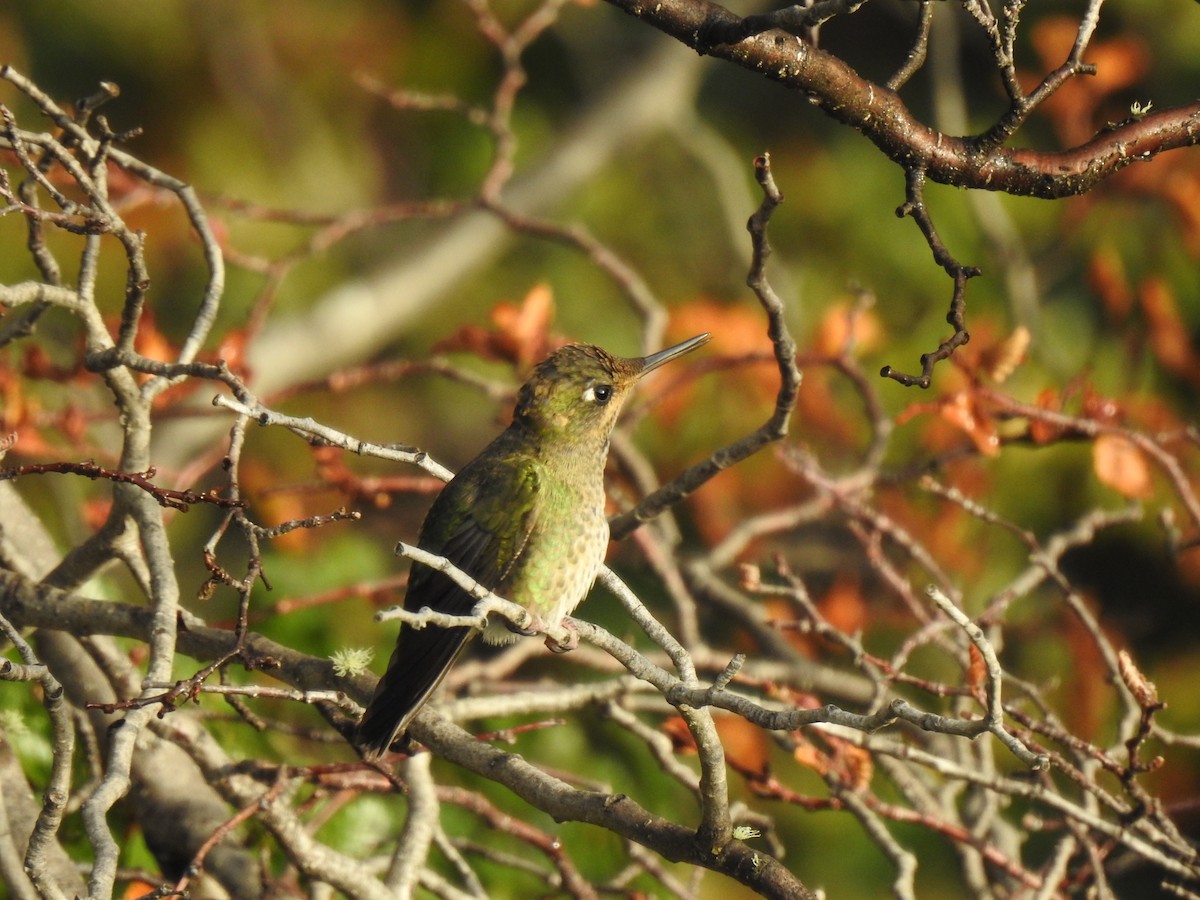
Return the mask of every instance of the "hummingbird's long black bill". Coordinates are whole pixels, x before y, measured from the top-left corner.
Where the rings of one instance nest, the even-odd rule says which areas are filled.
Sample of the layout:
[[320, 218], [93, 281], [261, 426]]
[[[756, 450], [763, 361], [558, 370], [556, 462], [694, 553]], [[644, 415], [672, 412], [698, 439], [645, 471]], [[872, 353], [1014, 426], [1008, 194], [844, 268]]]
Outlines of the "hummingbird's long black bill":
[[705, 344], [711, 339], [711, 333], [703, 333], [678, 344], [642, 358], [643, 367], [640, 374], [643, 375], [664, 364]]

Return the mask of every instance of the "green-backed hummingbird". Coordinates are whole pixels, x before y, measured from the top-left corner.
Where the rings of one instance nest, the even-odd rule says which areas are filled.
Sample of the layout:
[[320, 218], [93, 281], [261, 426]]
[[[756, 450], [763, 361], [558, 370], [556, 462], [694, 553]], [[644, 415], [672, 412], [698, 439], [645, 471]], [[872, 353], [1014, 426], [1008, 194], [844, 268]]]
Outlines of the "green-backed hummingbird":
[[[543, 623], [559, 624], [587, 595], [604, 560], [609, 539], [603, 479], [610, 437], [625, 401], [640, 378], [661, 365], [708, 342], [707, 333], [643, 358], [619, 358], [594, 345], [574, 344], [560, 348], [539, 364], [520, 390], [511, 424], [443, 488], [424, 519], [417, 544], [423, 549], [444, 557], [491, 591], [522, 606]], [[365, 759], [378, 759], [404, 731], [478, 628], [402, 627], [389, 663], [357, 728], [356, 741]], [[443, 573], [414, 562], [403, 606], [414, 612], [424, 607], [454, 615], [469, 615], [476, 601]], [[515, 639], [515, 631], [493, 622], [484, 632], [485, 642], [504, 643]]]

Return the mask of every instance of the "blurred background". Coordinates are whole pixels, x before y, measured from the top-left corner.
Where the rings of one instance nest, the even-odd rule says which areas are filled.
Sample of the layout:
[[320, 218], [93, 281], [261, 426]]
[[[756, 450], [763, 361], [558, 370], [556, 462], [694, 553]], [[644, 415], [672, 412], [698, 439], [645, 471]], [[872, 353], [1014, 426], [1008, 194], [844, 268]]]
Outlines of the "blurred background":
[[[1002, 390], [1017, 401], [1178, 436], [1185, 481], [1197, 486], [1195, 424], [1200, 365], [1200, 152], [1179, 150], [1127, 169], [1086, 196], [1054, 202], [928, 186], [926, 200], [947, 249], [985, 274], [968, 285], [969, 346], [937, 370], [928, 393], [874, 378], [883, 364], [913, 372], [943, 338], [951, 286], [913, 222], [894, 215], [904, 198], [904, 174], [872, 145], [775, 83], [696, 53], [601, 2], [569, 3], [522, 56], [527, 81], [511, 96], [512, 171], [497, 195], [512, 215], [557, 228], [549, 236], [474, 208], [497, 154], [486, 120], [506, 69], [468, 4], [433, 0], [320, 3], [16, 0], [0, 8], [0, 57], [66, 105], [112, 81], [121, 91], [102, 111], [136, 156], [198, 189], [228, 253], [228, 283], [207, 356], [229, 359], [268, 403], [376, 442], [417, 445], [454, 470], [506, 425], [512, 389], [546, 349], [563, 340], [586, 340], [629, 357], [704, 330], [713, 332], [712, 356], [737, 362], [659, 376], [633, 408], [633, 438], [664, 481], [768, 417], [778, 384], [761, 311], [744, 284], [751, 249], [743, 223], [760, 201], [750, 161], [767, 151], [786, 201], [772, 221], [770, 273], [805, 361], [832, 358], [848, 342], [883, 416], [895, 421], [886, 463], [899, 482], [938, 455], [946, 480], [1043, 540], [1090, 510], [1146, 503], [1141, 522], [1112, 528], [1062, 561], [1116, 643], [1130, 648], [1169, 704], [1163, 718], [1183, 732], [1200, 724], [1200, 697], [1194, 688], [1200, 620], [1200, 551], [1172, 553], [1162, 511], [1195, 540], [1172, 484], [1147, 460], [1083, 440], [1017, 441], [1002, 415], [955, 405], [999, 355], [1015, 358]], [[318, 656], [348, 645], [375, 645], [380, 669], [390, 633], [371, 622], [373, 610], [395, 600], [393, 542], [412, 539], [437, 482], [377, 461], [321, 457], [280, 429], [252, 431], [242, 484], [265, 525], [329, 511], [349, 501], [365, 521], [291, 534], [266, 551], [270, 583], [252, 612], [253, 628]], [[1200, 6], [1111, 0], [1088, 57], [1100, 71], [1068, 84], [1014, 140], [1043, 150], [1076, 145], [1140, 107], [1192, 102], [1200, 75]], [[954, 135], [985, 130], [1005, 108], [988, 46], [965, 13], [938, 14], [928, 63], [901, 93], [918, 118]], [[1075, 733], [1104, 742], [1114, 726], [1106, 673], [1064, 615], [1028, 607], [1014, 610], [1007, 635], [1011, 664], [1063, 702]], [[146, 231], [153, 321], [142, 337], [172, 347], [191, 327], [206, 270], [179, 207], [133, 182], [120, 200], [127, 221]], [[881, 648], [895, 645], [911, 625], [871, 598], [879, 586], [839, 524], [753, 542], [738, 559], [764, 564], [781, 551], [832, 613], [872, 616]], [[789, 862], [806, 882], [843, 898], [878, 896], [889, 887], [891, 868], [848, 816], [775, 806]], [[898, 494], [879, 502], [949, 563], [965, 594], [980, 604], [1025, 565], [1027, 549], [1009, 534]], [[751, 515], [810, 494], [784, 456], [769, 449], [704, 486], [681, 510], [685, 555], [720, 542]], [[788, 444], [811, 452], [834, 474], [857, 466], [870, 432], [860, 391], [828, 367], [811, 366]], [[164, 483], [201, 489], [216, 485], [228, 416], [212, 411], [205, 385], [163, 417], [155, 441]], [[873, 3], [822, 28], [819, 42], [872, 78], [885, 78], [907, 54], [919, 4]], [[570, 770], [585, 755], [590, 776], [644, 796], [656, 773], [650, 758], [594, 753], [610, 732], [526, 736], [520, 749]], [[1043, 2], [1026, 9], [1018, 67], [1032, 84], [1062, 60], [1074, 37], [1079, 3]], [[79, 455], [65, 412], [96, 426], [91, 449], [101, 461], [105, 402], [60, 388], [29, 397], [53, 422], [27, 460]], [[404, 808], [382, 796], [331, 813], [322, 835], [347, 848], [394, 828]], [[185, 596], [207, 578], [199, 550], [219, 515], [200, 506], [171, 523]], [[61, 479], [28, 491], [40, 510], [72, 504], [85, 511], [77, 521], [47, 517], [64, 545], [79, 540], [96, 493], [83, 479]], [[230, 725], [225, 739], [249, 754], [349, 760], [347, 750]], [[1190, 808], [1199, 776], [1193, 751], [1163, 748], [1170, 763], [1149, 779], [1162, 795]], [[0, 282], [34, 278], [19, 216], [0, 218]], [[79, 340], [69, 317], [45, 317], [42, 348], [65, 365]], [[595, 841], [595, 877], [611, 873], [618, 839], [569, 823], [563, 840]], [[112, 316], [119, 312], [125, 275], [115, 246], [100, 278]], [[610, 557], [634, 584], [654, 591], [647, 568], [622, 545]], [[923, 889], [942, 890], [937, 840], [923, 835]], [[579, 227], [634, 272], [603, 267], [570, 236]], [[0, 97], [26, 129], [39, 127], [29, 102], [5, 85]], [[233, 616], [232, 599], [218, 594], [194, 612], [217, 624]], [[620, 612], [594, 598], [579, 613], [620, 631]], [[496, 1], [496, 17], [511, 26], [539, 4]], [[527, 808], [469, 776], [464, 782], [521, 816]], [[154, 868], [135, 830], [130, 830], [127, 865]], [[447, 831], [480, 829], [479, 820], [454, 810]], [[329, 376], [358, 373], [350, 391]], [[664, 815], [686, 795], [659, 797]], [[704, 896], [733, 896], [724, 882]], [[628, 472], [616, 482], [636, 497]], [[729, 3], [743, 15], [762, 6]]]

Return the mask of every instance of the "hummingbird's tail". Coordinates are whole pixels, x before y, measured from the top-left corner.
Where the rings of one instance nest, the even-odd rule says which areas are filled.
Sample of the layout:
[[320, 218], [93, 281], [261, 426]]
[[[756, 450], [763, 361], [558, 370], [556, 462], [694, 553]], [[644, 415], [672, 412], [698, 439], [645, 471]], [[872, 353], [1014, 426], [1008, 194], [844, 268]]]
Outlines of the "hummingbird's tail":
[[441, 681], [463, 648], [477, 630], [469, 627], [439, 628], [431, 626], [420, 630], [402, 626], [395, 648], [373, 697], [356, 729], [355, 742], [366, 760], [372, 761], [380, 758], [407, 728], [409, 723]]

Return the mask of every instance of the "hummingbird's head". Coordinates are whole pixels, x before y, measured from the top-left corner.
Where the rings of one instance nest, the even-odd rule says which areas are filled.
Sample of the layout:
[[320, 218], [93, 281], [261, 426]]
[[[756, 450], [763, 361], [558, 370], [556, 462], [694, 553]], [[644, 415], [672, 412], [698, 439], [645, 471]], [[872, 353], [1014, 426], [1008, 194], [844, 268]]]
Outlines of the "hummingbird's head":
[[543, 434], [551, 434], [572, 438], [571, 442], [597, 440], [607, 442], [625, 401], [641, 377], [668, 361], [706, 343], [711, 336], [705, 333], [675, 346], [643, 358], [619, 358], [594, 345], [574, 344], [560, 348], [540, 363], [520, 390], [513, 420]]

